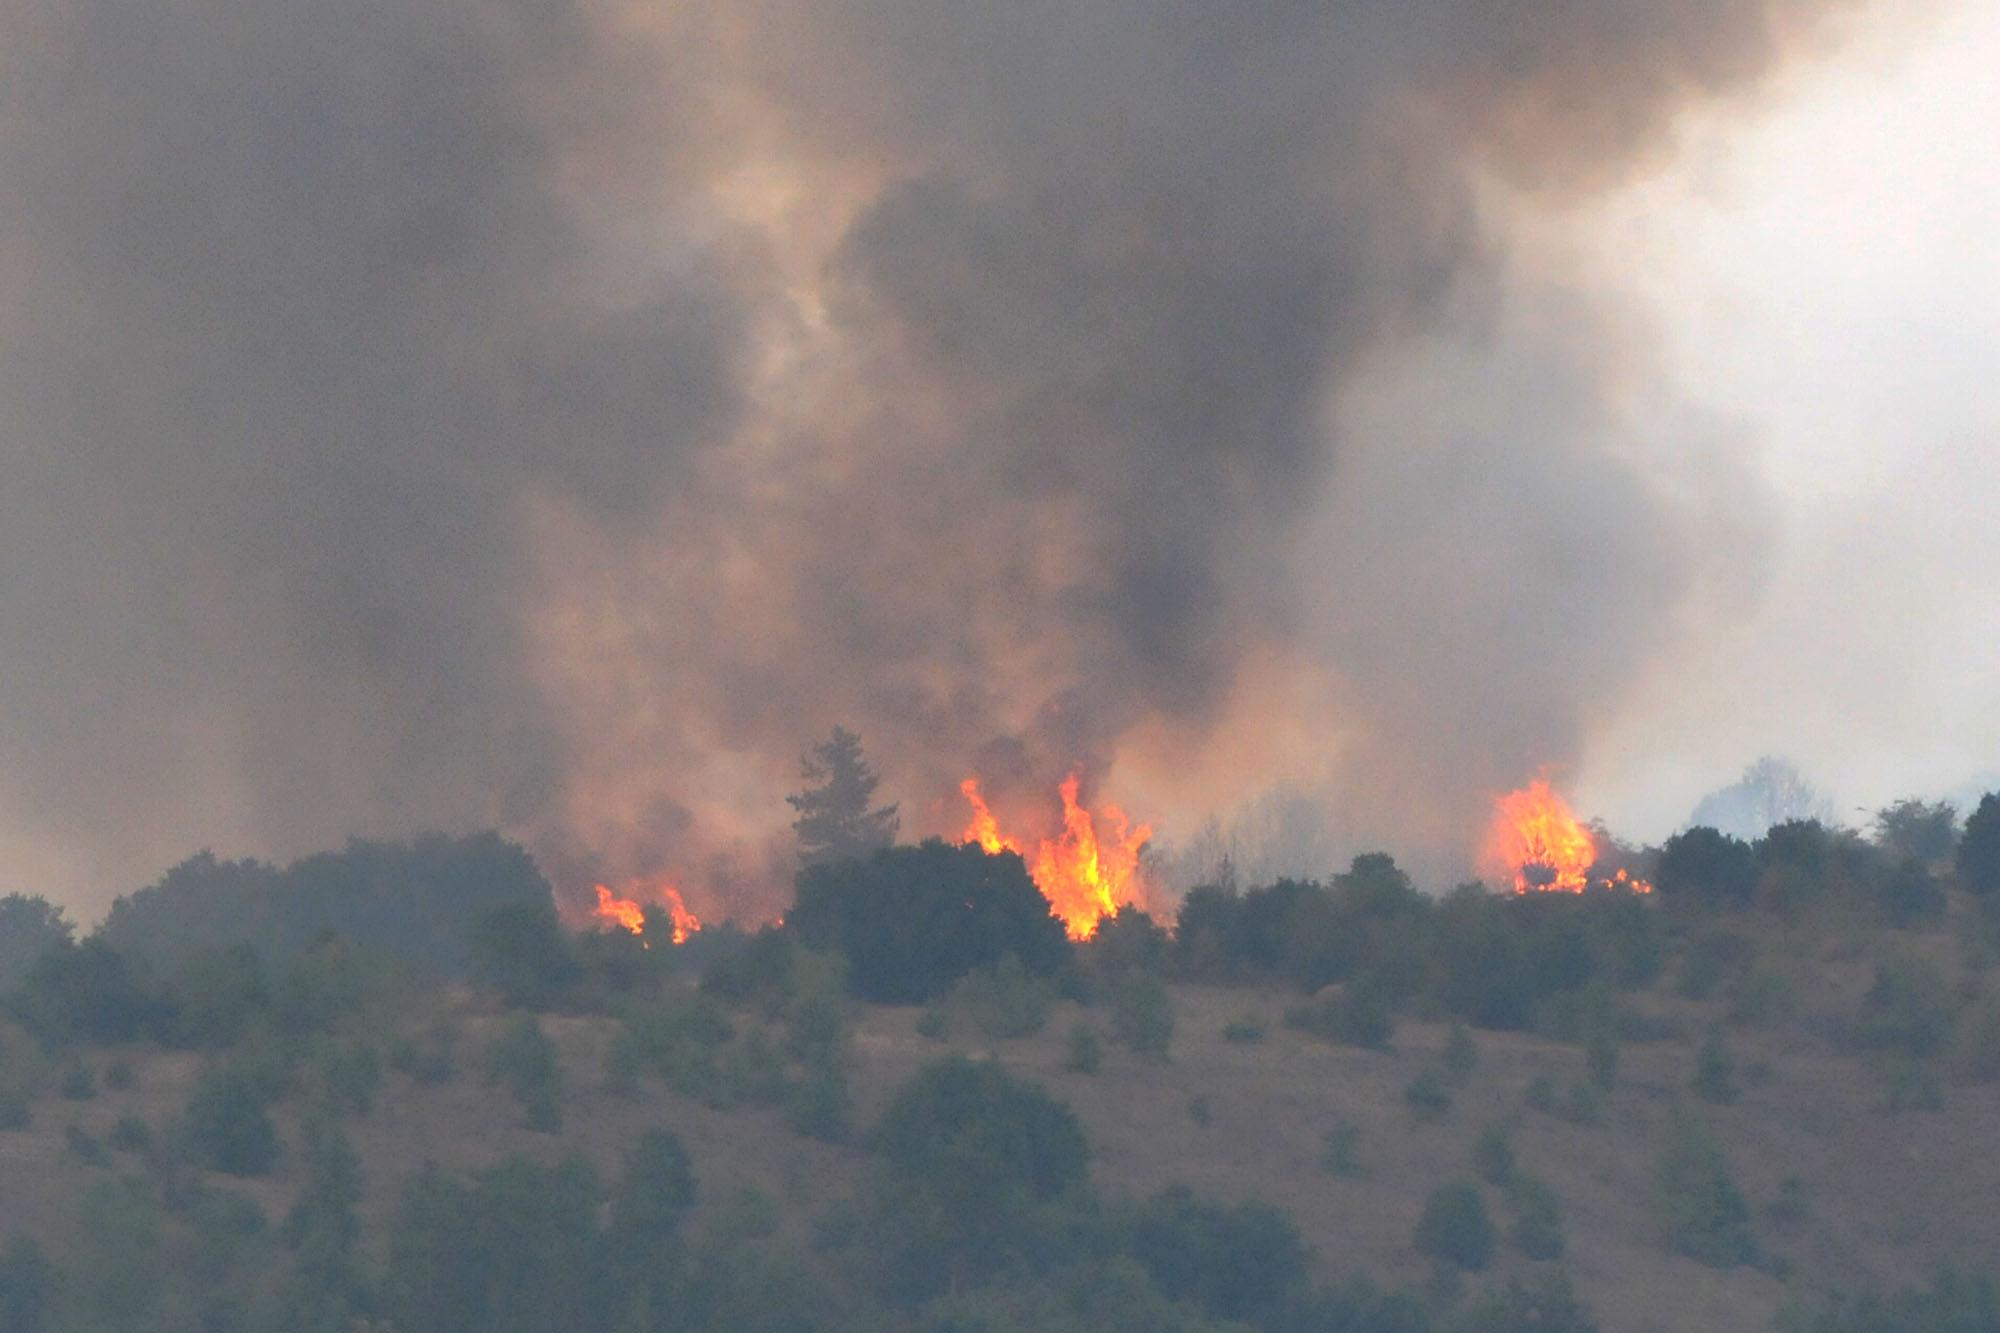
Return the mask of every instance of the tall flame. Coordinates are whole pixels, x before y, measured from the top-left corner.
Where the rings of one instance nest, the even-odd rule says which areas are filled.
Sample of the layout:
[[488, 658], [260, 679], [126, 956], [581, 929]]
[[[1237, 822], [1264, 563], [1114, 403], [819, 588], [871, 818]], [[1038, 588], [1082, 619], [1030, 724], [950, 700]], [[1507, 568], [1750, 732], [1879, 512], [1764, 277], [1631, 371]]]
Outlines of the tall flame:
[[1034, 881], [1073, 939], [1088, 939], [1102, 920], [1141, 898], [1144, 886], [1139, 873], [1140, 855], [1152, 832], [1149, 825], [1132, 826], [1122, 809], [1107, 804], [1101, 810], [1106, 836], [1100, 839], [1096, 817], [1079, 802], [1080, 776], [1072, 773], [1058, 788], [1063, 811], [1063, 831], [1059, 837], [1039, 839], [1032, 857], [1019, 841], [1004, 833], [983, 796], [976, 778], [966, 778], [960, 787], [973, 811], [962, 841], [978, 843], [989, 854], [1013, 850], [1027, 862]]
[[[645, 909], [638, 900], [615, 896], [607, 886], [600, 884], [594, 887], [598, 902], [592, 914], [594, 918], [637, 935], [644, 935]], [[701, 921], [685, 904], [677, 889], [668, 884], [659, 884], [651, 887], [651, 894], [667, 909], [671, 923], [670, 942], [675, 945], [685, 944], [690, 935], [703, 929]]]
[[1639, 893], [1651, 892], [1651, 885], [1621, 869], [1611, 876], [1592, 880], [1598, 856], [1596, 841], [1546, 779], [1537, 779], [1524, 788], [1496, 798], [1496, 812], [1488, 834], [1484, 856], [1485, 862], [1511, 879], [1514, 893], [1547, 892], [1581, 893], [1592, 887], [1620, 888]]

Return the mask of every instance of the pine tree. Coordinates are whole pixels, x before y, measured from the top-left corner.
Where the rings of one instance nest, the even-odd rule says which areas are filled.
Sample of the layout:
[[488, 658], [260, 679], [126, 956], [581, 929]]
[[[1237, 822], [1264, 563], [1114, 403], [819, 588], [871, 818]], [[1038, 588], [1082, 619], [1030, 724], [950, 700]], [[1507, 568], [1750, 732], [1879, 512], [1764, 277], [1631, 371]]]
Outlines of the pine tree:
[[899, 827], [898, 806], [870, 807], [879, 778], [862, 758], [860, 737], [836, 725], [829, 738], [802, 759], [802, 779], [809, 785], [801, 792], [786, 799], [798, 814], [792, 824], [798, 836], [801, 862], [807, 866], [866, 855], [893, 844]]

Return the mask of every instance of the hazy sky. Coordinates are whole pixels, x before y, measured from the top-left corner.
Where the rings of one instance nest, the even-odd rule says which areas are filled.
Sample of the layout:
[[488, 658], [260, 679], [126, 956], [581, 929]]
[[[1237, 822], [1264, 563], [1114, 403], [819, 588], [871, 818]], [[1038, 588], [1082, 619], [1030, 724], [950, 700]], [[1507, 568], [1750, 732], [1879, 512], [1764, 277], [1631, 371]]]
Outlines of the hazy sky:
[[1577, 219], [1585, 247], [1648, 298], [1667, 340], [1669, 373], [1750, 430], [1779, 518], [1767, 585], [1742, 616], [1669, 643], [1616, 724], [1593, 738], [1581, 783], [1587, 801], [1633, 833], [1658, 837], [1757, 753], [1785, 753], [1850, 811], [1911, 793], [1941, 794], [2000, 769], [2000, 197], [2000, 6], [1956, 0], [1932, 23], [1881, 22], [1834, 58], [1798, 69], [1766, 94], [1771, 105], [1751, 124], [1724, 117], [1691, 126], [1677, 167]]

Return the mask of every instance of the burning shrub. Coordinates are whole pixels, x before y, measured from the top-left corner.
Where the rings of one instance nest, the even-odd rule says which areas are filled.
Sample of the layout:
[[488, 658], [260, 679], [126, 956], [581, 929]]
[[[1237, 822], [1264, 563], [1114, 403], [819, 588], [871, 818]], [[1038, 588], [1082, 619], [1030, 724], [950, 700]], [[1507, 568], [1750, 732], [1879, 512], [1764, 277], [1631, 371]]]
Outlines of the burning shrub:
[[799, 876], [798, 901], [785, 927], [807, 945], [837, 949], [849, 961], [849, 987], [861, 998], [888, 1003], [915, 1003], [938, 997], [966, 973], [1013, 953], [1030, 972], [1046, 976], [1060, 970], [1070, 958], [1070, 940], [1016, 853], [988, 854], [975, 844], [951, 846], [934, 839], [914, 847], [892, 847], [864, 860], [847, 860], [807, 867]]

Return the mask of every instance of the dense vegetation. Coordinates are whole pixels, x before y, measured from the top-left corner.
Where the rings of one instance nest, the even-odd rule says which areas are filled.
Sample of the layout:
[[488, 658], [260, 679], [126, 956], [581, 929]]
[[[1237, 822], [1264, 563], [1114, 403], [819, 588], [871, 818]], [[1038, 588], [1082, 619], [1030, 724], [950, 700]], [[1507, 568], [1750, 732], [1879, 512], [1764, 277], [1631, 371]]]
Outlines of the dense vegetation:
[[[494, 837], [353, 846], [282, 869], [199, 856], [126, 900], [85, 939], [39, 898], [0, 898], [0, 1136], [63, 1123], [62, 1163], [77, 1181], [70, 1223], [31, 1234], [0, 1214], [0, 1328], [11, 1330], [552, 1330], [556, 1329], [1261, 1330], [1265, 1333], [1586, 1330], [1597, 1326], [1562, 1273], [1572, 1243], [1564, 1198], [1516, 1150], [1524, 1115], [1584, 1134], [1629, 1083], [1630, 1051], [1668, 1044], [1687, 1051], [1647, 1151], [1655, 1245], [1678, 1262], [1783, 1275], [1811, 1199], [1803, 1185], [1755, 1197], [1710, 1120], [1740, 1110], [1769, 1072], [1740, 1043], [1797, 1012], [1801, 973], [1759, 938], [1846, 940], [1868, 960], [1864, 983], [1814, 1019], [1880, 1087], [1883, 1114], [1923, 1113], [1958, 1084], [2000, 1080], [2000, 998], [1983, 979], [2000, 946], [2000, 897], [1985, 880], [2000, 801], [1986, 800], [1959, 835], [1947, 809], [1904, 802], [1881, 813], [1870, 837], [1799, 821], [1749, 843], [1692, 828], [1643, 859], [1658, 893], [1500, 896], [1469, 884], [1439, 898], [1420, 891], [1387, 855], [1363, 855], [1328, 880], [1194, 889], [1170, 925], [1128, 910], [1072, 945], [1015, 856], [941, 844], [878, 846], [893, 818], [850, 769], [843, 798], [799, 809], [822, 851], [851, 835], [862, 855], [809, 857], [782, 927], [713, 927], [678, 951], [619, 932], [570, 933], [527, 855]], [[1317, 1049], [1394, 1053], [1414, 1028], [1446, 1034], [1401, 1092], [1413, 1132], [1460, 1119], [1494, 1033], [1528, 1034], [1576, 1051], [1574, 1078], [1536, 1077], [1436, 1188], [1417, 1191], [1406, 1245], [1430, 1280], [1381, 1280], [1313, 1250], [1284, 1210], [1166, 1182], [1126, 1197], [1098, 1188], [1085, 1124], [1051, 1089], [995, 1060], [950, 1053], [955, 1038], [991, 1048], [1042, 1034], [1053, 1011], [1068, 1077], [1172, 1067], [1183, 986], [1279, 995], [1289, 1039]], [[577, 1089], [634, 1102], [656, 1087], [706, 1114], [761, 1115], [857, 1164], [838, 1191], [772, 1196], [653, 1123], [594, 1157], [578, 1152]], [[444, 1088], [507, 1107], [506, 1122], [547, 1151], [509, 1150], [477, 1166], [407, 1170], [375, 1215], [362, 1209], [376, 1154], [359, 1150], [380, 1100]], [[1955, 1270], [1924, 1285], [1842, 1294], [1797, 1290], [1781, 1318], [1796, 1333], [2000, 1329], [1992, 1283]], [[864, 1115], [855, 1097], [857, 1004], [923, 1005], [912, 1026], [940, 1050]], [[76, 1113], [170, 1056], [194, 1065], [174, 1114], [89, 1129]], [[1326, 1129], [1327, 1181], [1380, 1181], [1362, 1126]], [[1275, 1038], [1249, 1009], [1221, 1037], [1246, 1053]], [[562, 1035], [601, 1032], [601, 1067], [580, 1066]], [[1938, 961], [1937, 941], [1956, 941], [1967, 968], [1956, 978]], [[856, 756], [821, 748], [826, 782]], [[1185, 1110], [1198, 1131], [1215, 1113], [1199, 1096]], [[1693, 1029], [1670, 1016], [1676, 1004], [1710, 1016]]]

